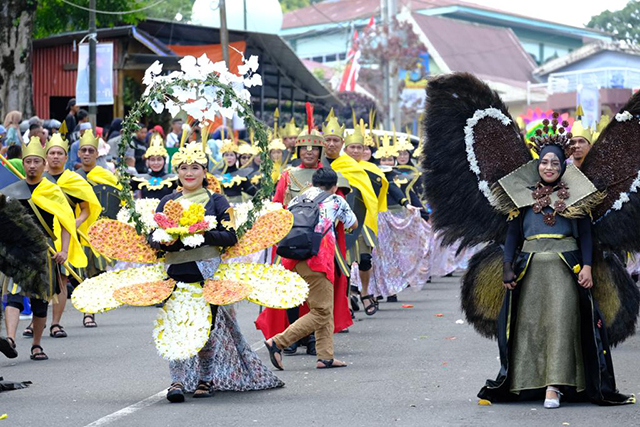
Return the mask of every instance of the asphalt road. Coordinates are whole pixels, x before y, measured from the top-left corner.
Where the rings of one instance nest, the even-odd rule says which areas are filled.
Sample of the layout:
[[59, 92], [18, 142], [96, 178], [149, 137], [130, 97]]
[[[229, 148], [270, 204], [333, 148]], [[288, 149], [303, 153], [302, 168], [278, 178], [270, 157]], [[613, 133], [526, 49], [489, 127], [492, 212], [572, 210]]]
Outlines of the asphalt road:
[[[496, 376], [499, 367], [496, 344], [479, 336], [469, 325], [456, 323], [462, 316], [459, 307], [459, 277], [437, 279], [420, 292], [406, 291], [399, 296], [401, 303], [381, 303], [381, 311], [371, 317], [357, 312], [357, 321], [349, 333], [336, 335], [336, 356], [350, 364], [346, 369], [316, 371], [313, 356], [299, 355], [285, 358], [285, 371], [277, 373], [287, 386], [279, 390], [239, 393], [217, 393], [213, 399], [195, 400], [188, 398], [184, 404], [170, 404], [163, 398], [169, 382], [168, 363], [156, 354], [151, 338], [155, 308], [123, 308], [97, 316], [98, 329], [86, 329], [81, 326], [81, 314], [68, 305], [63, 322], [70, 337], [63, 339], [44, 338], [42, 345], [51, 358], [45, 362], [34, 362], [28, 359], [30, 340], [18, 338], [18, 359], [0, 359], [0, 375], [8, 380], [33, 381], [30, 388], [0, 394], [0, 415], [7, 414], [0, 426], [242, 426], [265, 425], [296, 426], [580, 426], [640, 426], [639, 405], [604, 408], [589, 404], [568, 404], [556, 410], [545, 410], [540, 402], [478, 406], [476, 394], [487, 378]], [[623, 392], [640, 394], [640, 338], [635, 336], [613, 351], [618, 386]], [[239, 308], [239, 321], [246, 338], [265, 362], [269, 364], [260, 333], [252, 326], [259, 309], [254, 304], [242, 303]], [[402, 304], [412, 304], [414, 308], [402, 308]]]

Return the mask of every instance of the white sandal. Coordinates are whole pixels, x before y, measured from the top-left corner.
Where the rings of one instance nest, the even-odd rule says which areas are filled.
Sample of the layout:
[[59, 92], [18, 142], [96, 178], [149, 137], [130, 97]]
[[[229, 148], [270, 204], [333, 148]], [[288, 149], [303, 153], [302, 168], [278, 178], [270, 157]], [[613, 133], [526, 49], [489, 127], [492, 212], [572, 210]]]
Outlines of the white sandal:
[[559, 408], [560, 406], [560, 398], [562, 394], [557, 388], [552, 386], [548, 386], [546, 391], [552, 391], [556, 393], [556, 399], [550, 399], [546, 396], [544, 403], [544, 408], [550, 409]]

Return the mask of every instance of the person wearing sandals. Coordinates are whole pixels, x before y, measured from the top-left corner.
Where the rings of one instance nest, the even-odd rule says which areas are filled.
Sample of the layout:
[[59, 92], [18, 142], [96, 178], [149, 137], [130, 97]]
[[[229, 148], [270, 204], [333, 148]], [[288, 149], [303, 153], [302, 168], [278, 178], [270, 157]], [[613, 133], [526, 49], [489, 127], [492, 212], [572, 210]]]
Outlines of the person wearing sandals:
[[[76, 227], [80, 233], [86, 236], [89, 228], [97, 219], [101, 212], [101, 205], [88, 182], [75, 172], [64, 168], [68, 158], [68, 142], [62, 139], [61, 134], [57, 133], [46, 143], [45, 150], [47, 161], [47, 171], [42, 175], [47, 179], [60, 187], [65, 195], [72, 209], [76, 215]], [[52, 303], [52, 323], [49, 329], [49, 335], [54, 338], [63, 338], [68, 336], [60, 322], [66, 305], [68, 275], [65, 269], [61, 266], [61, 275], [60, 292], [57, 303]], [[23, 336], [29, 337], [33, 336], [33, 328], [30, 324], [23, 332]], [[81, 240], [84, 245], [88, 245], [88, 242]]]
[[[173, 156], [172, 165], [177, 172], [182, 187], [181, 191], [165, 196], [157, 207], [157, 212], [162, 212], [166, 203], [172, 200], [185, 200], [205, 206], [205, 215], [215, 216], [218, 226], [204, 234], [204, 244], [195, 248], [185, 247], [180, 240], [168, 245], [156, 243], [150, 236], [150, 244], [155, 248], [166, 252], [165, 261], [168, 276], [178, 282], [191, 283], [202, 283], [213, 276], [221, 263], [219, 248], [233, 246], [237, 241], [235, 229], [231, 219], [229, 202], [223, 195], [210, 192], [207, 188], [208, 182], [206, 173], [208, 160], [201, 144], [194, 142], [183, 147]], [[189, 379], [196, 375], [198, 380], [192, 397], [199, 398], [213, 397], [214, 391], [214, 382], [219, 376], [230, 375], [226, 382], [238, 382], [238, 378], [254, 380], [242, 385], [251, 389], [262, 389], [282, 386], [281, 382], [261, 364], [256, 356], [237, 331], [233, 346], [227, 349], [217, 346], [215, 328], [220, 329], [222, 325], [216, 325], [218, 317], [222, 318], [228, 330], [237, 325], [224, 308], [219, 310], [219, 306], [211, 305], [212, 319], [211, 333], [208, 340], [195, 358], [184, 360], [171, 360], [169, 365], [172, 382], [167, 393], [167, 399], [173, 403], [184, 402]], [[221, 361], [230, 361], [234, 366], [217, 366]], [[233, 349], [239, 353], [232, 358], [227, 353]]]
[[[355, 215], [344, 199], [336, 195], [338, 178], [336, 172], [329, 168], [319, 168], [312, 176], [312, 187], [291, 201], [289, 207], [306, 199], [312, 200], [325, 193], [331, 194], [319, 203], [320, 218], [314, 232], [324, 234], [318, 254], [306, 260], [299, 261], [282, 258], [283, 267], [298, 273], [309, 285], [309, 293], [307, 301], [310, 311], [307, 315], [300, 317], [283, 332], [265, 341], [273, 365], [279, 370], [283, 370], [282, 350], [315, 331], [318, 369], [345, 367], [346, 363], [334, 358], [333, 343], [333, 323], [334, 285], [331, 280], [334, 276], [334, 256], [335, 238], [334, 223], [343, 222], [345, 229], [354, 230], [358, 223]], [[311, 147], [301, 152], [301, 157], [305, 162], [305, 156], [317, 155], [319, 149]]]
[[[370, 176], [360, 163], [347, 154], [340, 154], [345, 144], [345, 125], [339, 122], [332, 109], [322, 128], [325, 141], [324, 155], [321, 162], [325, 166], [330, 167], [346, 180], [352, 191], [346, 197], [349, 204], [359, 221], [359, 227], [347, 237], [346, 247], [353, 252], [352, 248], [357, 245], [364, 257], [360, 259], [358, 253], [353, 261], [359, 262], [359, 271], [361, 276], [367, 284], [371, 274], [371, 249], [377, 244], [377, 220], [378, 210], [381, 206], [386, 211], [386, 193], [381, 205], [371, 180]], [[378, 308], [374, 296], [363, 291], [361, 297], [365, 312], [370, 315], [376, 314]], [[349, 276], [349, 270], [345, 274]]]
[[[87, 129], [79, 140], [78, 153], [81, 163], [81, 168], [76, 172], [89, 183], [93, 188], [102, 207], [102, 216], [107, 218], [114, 219], [120, 209], [120, 203], [119, 192], [121, 187], [116, 176], [96, 163], [99, 155], [99, 140], [93, 134], [91, 129]], [[92, 278], [106, 271], [107, 267], [110, 263], [102, 256], [95, 254], [91, 248], [86, 247], [85, 251], [89, 260], [87, 268], [84, 273], [87, 278]], [[95, 318], [95, 314], [84, 314], [83, 321], [83, 327], [92, 328], [98, 327]]]
[[81, 268], [87, 265], [86, 257], [77, 238], [75, 216], [64, 194], [60, 188], [43, 177], [46, 161], [45, 151], [38, 138], [33, 138], [28, 146], [24, 148], [23, 164], [27, 178], [0, 190], [7, 198], [19, 200], [48, 239], [48, 243], [53, 253], [47, 256], [44, 289], [24, 295], [27, 291], [12, 280], [4, 280], [4, 287], [7, 292], [7, 305], [5, 313], [5, 321], [7, 332], [7, 341], [10, 341], [14, 350], [10, 356], [17, 357], [15, 350], [15, 336], [18, 326], [20, 313], [23, 308], [23, 296], [29, 296], [33, 314], [33, 341], [31, 349], [31, 359], [37, 361], [47, 360], [48, 358], [40, 344], [46, 321], [49, 300], [59, 293], [61, 284], [59, 266], [68, 260], [74, 267]]

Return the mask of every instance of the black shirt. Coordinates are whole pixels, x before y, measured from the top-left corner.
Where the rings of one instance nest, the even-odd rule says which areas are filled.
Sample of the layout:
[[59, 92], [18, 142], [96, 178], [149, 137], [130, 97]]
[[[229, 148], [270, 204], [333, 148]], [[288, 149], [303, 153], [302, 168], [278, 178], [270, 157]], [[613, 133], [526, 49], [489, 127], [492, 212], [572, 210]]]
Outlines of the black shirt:
[[[50, 237], [49, 233], [45, 229], [42, 225], [40, 221], [28, 202], [29, 198], [24, 200], [20, 200], [23, 205], [27, 210], [32, 217], [34, 221], [42, 230], [46, 236]], [[54, 216], [51, 214], [39, 208], [38, 210], [44, 221], [51, 231], [53, 231], [54, 225]], [[27, 184], [31, 193], [34, 191], [39, 184]]]
[[[205, 206], [205, 215], [211, 215], [216, 217], [218, 225], [215, 229], [206, 232], [204, 235], [205, 240], [204, 245], [226, 247], [232, 246], [237, 243], [237, 238], [235, 230], [225, 228], [222, 222], [231, 220], [228, 211], [230, 207], [229, 203], [225, 197], [219, 194], [211, 193], [209, 201]], [[200, 282], [204, 280], [199, 270], [195, 261], [178, 264], [174, 264], [170, 265], [167, 271], [168, 275], [174, 280], [188, 283]], [[170, 200], [175, 200], [182, 196], [182, 192], [177, 192], [164, 197], [160, 202], [155, 212], [161, 212], [165, 204]], [[183, 249], [188, 250], [179, 240], [171, 246], [161, 245], [162, 250], [169, 252], [174, 252]]]

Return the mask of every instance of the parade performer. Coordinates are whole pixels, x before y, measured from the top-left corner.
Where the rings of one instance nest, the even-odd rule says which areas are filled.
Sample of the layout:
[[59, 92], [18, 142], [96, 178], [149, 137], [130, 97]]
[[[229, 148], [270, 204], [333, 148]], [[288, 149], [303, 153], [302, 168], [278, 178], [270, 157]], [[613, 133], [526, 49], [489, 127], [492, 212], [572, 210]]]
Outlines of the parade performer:
[[333, 343], [333, 317], [334, 287], [331, 279], [335, 275], [334, 258], [335, 238], [334, 223], [340, 222], [348, 229], [353, 229], [358, 225], [354, 214], [344, 199], [335, 195], [337, 189], [337, 174], [329, 168], [318, 168], [312, 176], [312, 186], [290, 202], [291, 207], [305, 200], [323, 200], [318, 202], [319, 221], [315, 228], [315, 233], [321, 233], [322, 237], [318, 254], [306, 260], [299, 261], [282, 258], [285, 268], [295, 271], [309, 284], [309, 294], [307, 301], [310, 311], [307, 315], [301, 317], [283, 331], [265, 342], [273, 365], [279, 370], [283, 370], [282, 350], [297, 342], [311, 333], [315, 333], [317, 354], [318, 358], [316, 368], [321, 369], [347, 367], [346, 363], [334, 358]]
[[[68, 142], [62, 139], [59, 133], [55, 133], [45, 146], [47, 162], [47, 172], [43, 176], [60, 187], [65, 195], [70, 206], [76, 217], [75, 221], [79, 239], [83, 246], [89, 248], [90, 244], [86, 239], [89, 227], [96, 221], [102, 212], [102, 208], [90, 184], [76, 172], [64, 168], [68, 158]], [[70, 272], [61, 267], [61, 275], [60, 292], [57, 303], [53, 303], [53, 316], [50, 328], [50, 337], [61, 338], [68, 336], [60, 324], [67, 298], [67, 284]], [[23, 335], [33, 331], [30, 325]]]
[[148, 198], [161, 199], [175, 190], [179, 184], [177, 175], [166, 173], [167, 161], [169, 156], [164, 144], [162, 137], [159, 133], [154, 133], [150, 141], [150, 146], [146, 151], [144, 156], [150, 171], [148, 174], [137, 175], [131, 177], [131, 186], [134, 191], [139, 190], [141, 194], [141, 198]]
[[[60, 291], [61, 284], [59, 265], [69, 263], [78, 268], [86, 267], [87, 263], [86, 257], [77, 238], [75, 216], [62, 189], [43, 177], [46, 163], [45, 151], [38, 138], [34, 137], [23, 150], [23, 164], [26, 175], [24, 179], [0, 190], [6, 197], [18, 200], [27, 210], [44, 234], [49, 251], [45, 261], [45, 279], [39, 289], [23, 289], [21, 284], [5, 278], [3, 288], [8, 293], [5, 320], [7, 331], [7, 338], [15, 349], [15, 339], [20, 313], [23, 309], [23, 296], [29, 296], [33, 314], [33, 344], [31, 348], [31, 359], [38, 361], [47, 360], [48, 356], [44, 352], [40, 342], [45, 325], [49, 300], [53, 299]], [[59, 237], [55, 234], [54, 230], [59, 230]]]
[[593, 140], [593, 133], [590, 129], [583, 126], [581, 118], [579, 116], [574, 122], [571, 128], [572, 137], [570, 141], [573, 149], [571, 157], [575, 166], [579, 168], [581, 167], [583, 162], [591, 147]]
[[373, 283], [369, 288], [374, 296], [387, 297], [387, 302], [397, 302], [397, 294], [408, 286], [415, 290], [420, 290], [428, 279], [430, 228], [424, 215], [425, 210], [415, 192], [408, 185], [408, 180], [400, 178], [401, 174], [395, 170], [395, 159], [398, 153], [389, 135], [383, 135], [380, 148], [374, 153], [381, 163], [380, 167], [389, 182], [388, 191], [388, 211], [378, 213], [378, 244], [373, 251]]
[[238, 167], [238, 157], [239, 147], [237, 143], [231, 140], [224, 140], [220, 150], [222, 154], [223, 159], [219, 166], [212, 171], [220, 183], [224, 194], [231, 204], [241, 203], [248, 200], [248, 196], [254, 196], [257, 190], [251, 183], [249, 179], [252, 169]]
[[[323, 126], [326, 150], [323, 154], [322, 164], [331, 168], [339, 174], [339, 187], [349, 186], [352, 190], [347, 197], [348, 202], [358, 219], [359, 227], [347, 237], [346, 245], [349, 250], [360, 239], [360, 246], [371, 248], [376, 247], [377, 223], [377, 216], [379, 208], [379, 201], [368, 174], [358, 162], [346, 154], [341, 154], [344, 143], [344, 134], [345, 126], [340, 124], [332, 109]], [[373, 315], [377, 310], [376, 301], [372, 294], [360, 295], [366, 314]], [[369, 262], [360, 266], [366, 277], [370, 275], [371, 264]], [[386, 210], [386, 200], [384, 198], [382, 207]], [[348, 276], [351, 272], [345, 270], [344, 274]], [[342, 177], [345, 183], [340, 182]]]
[[[0, 272], [21, 284], [22, 292], [26, 294], [38, 294], [40, 289], [46, 290], [48, 286], [47, 279], [47, 248], [44, 235], [18, 199], [7, 200], [4, 195], [0, 193], [0, 221], [6, 229], [0, 235]], [[14, 339], [0, 336], [0, 352], [10, 359], [18, 356]], [[0, 392], [20, 389], [28, 387], [31, 382], [19, 382], [0, 380]], [[2, 313], [0, 309], [0, 323], [2, 319]]]
[[[81, 162], [81, 168], [76, 172], [91, 185], [102, 207], [101, 216], [114, 219], [120, 209], [120, 201], [119, 192], [121, 187], [116, 176], [109, 171], [97, 165], [99, 142], [90, 129], [83, 134], [79, 141], [78, 155]], [[84, 248], [88, 258], [88, 264], [84, 275], [88, 278], [94, 277], [107, 270], [109, 263], [106, 259], [89, 248]], [[83, 325], [88, 328], [93, 328], [97, 327], [94, 314], [90, 313], [85, 313], [83, 320]]]
[[293, 166], [299, 166], [299, 160], [296, 155], [297, 149], [297, 138], [301, 131], [296, 125], [294, 118], [292, 117], [290, 122], [286, 123], [279, 131], [279, 135], [285, 147], [283, 154], [282, 164], [287, 165], [291, 163], [295, 160], [298, 160], [298, 164]]
[[544, 398], [544, 408], [557, 408], [561, 401], [588, 400], [601, 405], [635, 403], [635, 397], [619, 393], [616, 387], [610, 349], [634, 333], [640, 304], [640, 294], [615, 252], [637, 251], [640, 246], [640, 234], [632, 224], [637, 224], [639, 157], [632, 148], [640, 134], [640, 94], [636, 94], [602, 133], [580, 170], [565, 163], [572, 134], [565, 131], [567, 121], [546, 120], [529, 142], [539, 154], [539, 159], [533, 160], [504, 104], [497, 93], [470, 74], [460, 73], [438, 77], [429, 82], [424, 129], [426, 141], [423, 165], [427, 198], [433, 211], [431, 219], [435, 228], [442, 230], [444, 244], [459, 242], [461, 248], [493, 241], [473, 257], [463, 280], [462, 305], [468, 321], [483, 335], [498, 338], [501, 368], [496, 380], [489, 380], [477, 396], [491, 402]]
[[[308, 128], [304, 135], [300, 135], [296, 142], [297, 156], [302, 162], [300, 166], [291, 168], [283, 173], [277, 185], [273, 202], [282, 203], [285, 207], [294, 199], [312, 186], [312, 177], [315, 171], [323, 166], [319, 160], [324, 150], [324, 138], [313, 129], [312, 118], [309, 118]], [[347, 295], [347, 277], [343, 272], [348, 269], [345, 262], [346, 252], [345, 236], [343, 224], [339, 224], [336, 228], [336, 234], [334, 254], [334, 261], [337, 265], [334, 269], [334, 276], [329, 278], [334, 286], [334, 306], [333, 310], [334, 324], [334, 332], [337, 333], [347, 328], [353, 324], [349, 309]], [[306, 304], [286, 311], [282, 310], [266, 309], [261, 313], [256, 321], [256, 326], [268, 340], [283, 331], [300, 317], [309, 312]], [[302, 343], [307, 345], [307, 354], [316, 355], [314, 336]], [[295, 345], [287, 351], [293, 354], [296, 350], [297, 346]], [[343, 190], [339, 189], [337, 195], [344, 197]]]
[[[371, 136], [366, 134], [364, 127], [364, 122], [361, 120], [359, 125], [355, 126], [354, 131], [345, 138], [344, 145], [344, 149], [345, 153], [356, 161], [362, 167], [369, 177], [370, 182], [378, 201], [377, 211], [379, 215], [387, 210], [387, 198], [389, 187], [389, 183], [384, 173], [375, 164], [362, 160], [365, 142], [365, 135], [371, 138]], [[356, 263], [358, 267], [358, 271], [361, 296], [361, 301], [365, 307], [365, 314], [372, 315], [376, 313], [378, 309], [377, 304], [371, 304], [370, 296], [374, 296], [369, 287], [373, 269], [372, 254], [373, 248], [365, 238], [363, 233], [361, 233], [354, 245], [350, 248], [348, 260], [349, 264]], [[352, 310], [357, 308], [357, 299], [352, 295], [351, 300]], [[368, 306], [364, 305], [366, 300], [370, 300]]]

